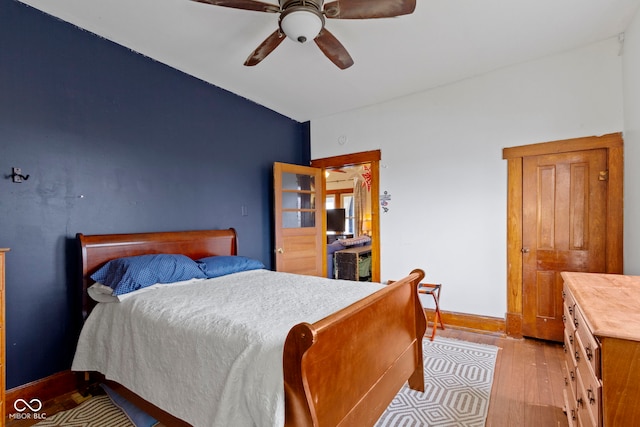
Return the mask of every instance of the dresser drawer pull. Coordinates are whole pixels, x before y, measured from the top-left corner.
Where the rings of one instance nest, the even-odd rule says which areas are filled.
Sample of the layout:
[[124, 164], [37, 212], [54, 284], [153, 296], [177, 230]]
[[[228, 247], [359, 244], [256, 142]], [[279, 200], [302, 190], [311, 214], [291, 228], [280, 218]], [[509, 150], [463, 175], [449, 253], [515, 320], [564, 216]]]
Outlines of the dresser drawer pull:
[[567, 353], [568, 350], [567, 349], [566, 344], [563, 344], [563, 349], [564, 353]]
[[573, 409], [571, 411], [571, 418], [572, 420], [576, 420], [576, 411], [577, 410]]
[[585, 348], [585, 352], [588, 360], [591, 361], [593, 356], [593, 353], [591, 348], [590, 345], [587, 345]]
[[587, 390], [587, 394], [589, 401], [590, 404], [593, 405], [596, 403], [595, 394], [593, 391], [591, 387]]
[[565, 324], [567, 319], [566, 320], [566, 315], [563, 315], [562, 318], [563, 324]]
[[574, 339], [572, 334], [569, 334], [568, 336], [570, 344], [574, 344]]
[[568, 386], [569, 384], [569, 379], [565, 376], [564, 378], [565, 386]]
[[570, 372], [571, 381], [574, 382], [575, 380], [575, 375], [573, 371]]
[[580, 361], [580, 356], [578, 350], [577, 350], [573, 353], [575, 353], [575, 357], [577, 363], [578, 362]]
[[582, 398], [583, 397], [581, 397], [577, 399], [577, 403], [579, 408], [583, 408], [584, 406], [584, 402]]
[[578, 318], [574, 318], [574, 325], [576, 329], [579, 327], [579, 323], [577, 319]]
[[573, 306], [569, 306], [568, 308], [569, 314], [573, 315]]

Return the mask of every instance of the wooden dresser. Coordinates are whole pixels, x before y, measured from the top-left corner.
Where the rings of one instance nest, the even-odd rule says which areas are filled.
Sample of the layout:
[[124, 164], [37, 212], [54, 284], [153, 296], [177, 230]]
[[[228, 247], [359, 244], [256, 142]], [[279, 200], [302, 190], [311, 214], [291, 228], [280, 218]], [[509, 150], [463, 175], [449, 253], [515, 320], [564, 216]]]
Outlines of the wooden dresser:
[[564, 324], [564, 339], [565, 361], [563, 368], [565, 380], [564, 400], [569, 426], [600, 426], [611, 427], [640, 425], [640, 276], [629, 276], [608, 274], [563, 272]]
[[4, 300], [5, 292], [5, 254], [10, 249], [0, 248], [0, 421], [0, 425], [4, 425], [6, 415], [5, 412], [5, 368], [6, 364], [5, 349], [6, 351], [5, 342], [5, 298]]

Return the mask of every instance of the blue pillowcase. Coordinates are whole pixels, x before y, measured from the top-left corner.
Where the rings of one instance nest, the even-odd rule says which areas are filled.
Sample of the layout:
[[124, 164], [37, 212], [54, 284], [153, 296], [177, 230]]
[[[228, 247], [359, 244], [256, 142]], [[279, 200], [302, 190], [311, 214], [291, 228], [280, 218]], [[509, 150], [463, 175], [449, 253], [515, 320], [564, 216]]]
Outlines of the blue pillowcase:
[[203, 258], [197, 261], [208, 278], [213, 278], [238, 272], [259, 269], [264, 269], [265, 265], [261, 262], [257, 260], [241, 256], [214, 256]]
[[169, 283], [199, 278], [206, 278], [205, 274], [198, 263], [185, 255], [173, 254], [149, 254], [115, 259], [108, 262], [90, 277], [95, 281], [101, 283], [112, 288], [114, 296], [125, 294], [158, 283]]
[[117, 393], [105, 384], [100, 384], [115, 406], [122, 410], [135, 427], [153, 427], [158, 424], [158, 421]]

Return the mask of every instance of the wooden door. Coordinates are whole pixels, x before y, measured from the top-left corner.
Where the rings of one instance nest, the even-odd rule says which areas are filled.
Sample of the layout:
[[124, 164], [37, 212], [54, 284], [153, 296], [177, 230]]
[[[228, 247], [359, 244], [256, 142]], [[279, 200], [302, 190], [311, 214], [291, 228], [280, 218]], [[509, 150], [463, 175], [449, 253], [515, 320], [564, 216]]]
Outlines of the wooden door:
[[274, 163], [275, 255], [276, 271], [319, 276], [324, 276], [323, 259], [325, 227], [324, 222], [324, 194], [321, 169], [281, 163]]
[[523, 157], [523, 235], [522, 239], [523, 267], [523, 335], [538, 338], [557, 341], [563, 341], [562, 280], [559, 273], [563, 271], [590, 272], [606, 272], [607, 192], [607, 149], [589, 150], [527, 157]]

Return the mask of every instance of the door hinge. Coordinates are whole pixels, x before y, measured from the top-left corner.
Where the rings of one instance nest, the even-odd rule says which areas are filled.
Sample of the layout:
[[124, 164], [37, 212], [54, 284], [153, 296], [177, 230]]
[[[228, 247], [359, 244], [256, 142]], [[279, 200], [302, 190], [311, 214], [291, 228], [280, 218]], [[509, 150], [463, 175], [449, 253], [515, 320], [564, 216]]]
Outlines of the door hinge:
[[599, 172], [599, 178], [598, 176], [599, 181], [608, 181], [608, 177], [609, 173], [608, 170], [604, 170]]

